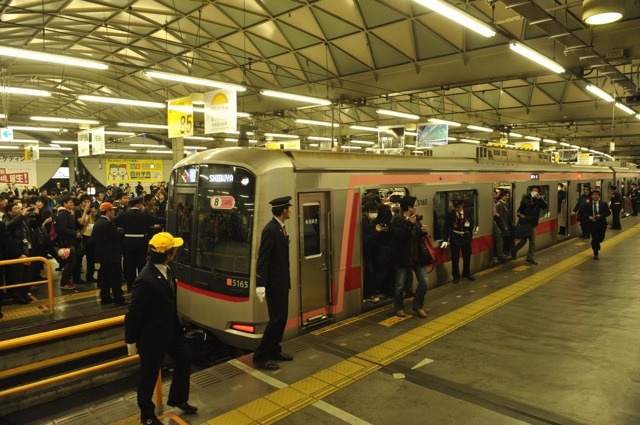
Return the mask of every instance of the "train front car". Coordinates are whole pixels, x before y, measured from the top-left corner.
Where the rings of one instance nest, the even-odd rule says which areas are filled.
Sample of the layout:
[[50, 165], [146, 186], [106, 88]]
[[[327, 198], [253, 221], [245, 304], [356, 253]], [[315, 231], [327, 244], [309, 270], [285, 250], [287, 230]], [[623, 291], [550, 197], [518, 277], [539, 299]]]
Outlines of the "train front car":
[[[258, 344], [268, 318], [266, 307], [260, 305], [255, 296], [255, 258], [258, 252], [261, 229], [271, 216], [268, 201], [273, 194], [285, 194], [293, 192], [290, 164], [285, 161], [267, 161], [268, 152], [257, 150], [253, 152], [237, 148], [229, 148], [195, 154], [176, 164], [171, 176], [169, 191], [169, 204], [167, 221], [168, 231], [183, 238], [185, 242], [175, 261], [174, 273], [178, 281], [178, 311], [184, 325], [209, 330], [226, 345], [253, 350]], [[273, 190], [257, 192], [259, 178]], [[269, 163], [268, 169], [260, 165]]]

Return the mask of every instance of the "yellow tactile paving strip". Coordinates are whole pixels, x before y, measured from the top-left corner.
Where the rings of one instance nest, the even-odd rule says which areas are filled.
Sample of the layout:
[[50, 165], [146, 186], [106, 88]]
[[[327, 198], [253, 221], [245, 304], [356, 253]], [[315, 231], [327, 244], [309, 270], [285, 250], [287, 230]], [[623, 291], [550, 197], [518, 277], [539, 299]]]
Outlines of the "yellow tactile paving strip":
[[[456, 310], [437, 318], [335, 365], [275, 391], [264, 397], [253, 401], [217, 417], [211, 419], [205, 424], [218, 425], [271, 424], [294, 412], [299, 410], [344, 387], [415, 351], [484, 315], [548, 282], [570, 269], [576, 267], [592, 258], [591, 249], [577, 254], [506, 287]], [[625, 232], [611, 238], [603, 243], [601, 252], [640, 232], [640, 224]]]

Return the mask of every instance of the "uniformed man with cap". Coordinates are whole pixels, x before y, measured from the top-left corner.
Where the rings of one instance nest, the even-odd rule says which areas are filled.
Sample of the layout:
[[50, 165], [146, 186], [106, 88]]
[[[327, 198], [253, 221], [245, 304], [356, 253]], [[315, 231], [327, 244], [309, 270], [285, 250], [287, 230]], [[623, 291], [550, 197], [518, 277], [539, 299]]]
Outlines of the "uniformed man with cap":
[[270, 201], [273, 217], [265, 226], [262, 232], [260, 246], [258, 254], [256, 276], [257, 276], [256, 291], [257, 296], [261, 303], [266, 296], [269, 319], [260, 344], [253, 356], [253, 361], [258, 368], [269, 370], [276, 370], [280, 368], [274, 361], [288, 361], [293, 360], [292, 356], [283, 352], [280, 344], [282, 340], [287, 320], [290, 284], [289, 243], [285, 222], [290, 217], [291, 197], [285, 196]]
[[464, 212], [464, 200], [457, 199], [452, 201], [454, 209], [448, 212], [445, 217], [444, 236], [441, 248], [445, 248], [450, 244], [451, 252], [452, 272], [454, 284], [460, 282], [459, 260], [460, 254], [462, 254], [463, 262], [462, 276], [471, 281], [476, 281], [475, 277], [471, 273], [470, 267], [471, 247], [471, 243], [473, 238], [474, 224], [472, 215], [468, 212]]
[[125, 340], [129, 355], [140, 354], [140, 379], [138, 387], [137, 402], [141, 412], [141, 424], [158, 425], [163, 424], [155, 415], [155, 406], [152, 400], [153, 391], [166, 353], [174, 360], [173, 376], [167, 402], [169, 406], [180, 408], [185, 414], [195, 414], [198, 409], [188, 403], [190, 386], [191, 356], [177, 315], [176, 284], [168, 264], [175, 259], [177, 249], [184, 244], [183, 238], [174, 238], [169, 232], [162, 232], [157, 234], [149, 241], [147, 263], [133, 284], [133, 292], [128, 311], [125, 317]]
[[115, 303], [115, 305], [125, 305], [126, 303], [121, 286], [122, 282], [122, 255], [124, 234], [124, 230], [116, 227], [113, 221], [115, 214], [115, 207], [109, 202], [103, 202], [99, 207], [101, 215], [93, 229], [93, 236], [95, 244], [95, 254], [96, 262], [100, 264], [100, 268], [98, 272], [98, 285], [100, 292], [101, 304]]
[[134, 197], [129, 200], [128, 204], [129, 208], [114, 219], [116, 226], [124, 229], [125, 233], [125, 239], [123, 253], [123, 265], [124, 275], [129, 293], [137, 274], [141, 271], [145, 264], [146, 258], [147, 242], [148, 240], [146, 236], [151, 227], [159, 227], [163, 220], [143, 213], [142, 209], [143, 203], [143, 197]]
[[610, 207], [612, 219], [611, 229], [621, 230], [620, 215], [622, 208], [622, 198], [621, 194], [617, 191], [617, 187], [612, 185], [611, 189], [612, 191], [610, 201]]

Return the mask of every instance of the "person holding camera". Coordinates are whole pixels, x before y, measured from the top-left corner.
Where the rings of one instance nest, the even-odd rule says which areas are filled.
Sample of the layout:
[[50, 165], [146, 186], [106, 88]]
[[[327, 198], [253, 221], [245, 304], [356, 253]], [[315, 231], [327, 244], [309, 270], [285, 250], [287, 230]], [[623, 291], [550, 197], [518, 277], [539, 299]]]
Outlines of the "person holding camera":
[[517, 212], [519, 218], [518, 225], [531, 225], [531, 230], [527, 238], [521, 238], [511, 251], [512, 259], [516, 259], [518, 250], [522, 248], [528, 241], [529, 245], [526, 261], [533, 265], [539, 264], [534, 260], [536, 233], [536, 228], [538, 224], [540, 214], [540, 210], [546, 210], [548, 206], [547, 202], [539, 196], [539, 190], [538, 186], [531, 187], [529, 196], [524, 194]]
[[97, 282], [94, 276], [95, 272], [95, 245], [92, 233], [96, 220], [96, 210], [92, 207], [91, 197], [88, 195], [83, 195], [80, 197], [81, 207], [77, 212], [77, 220], [81, 228], [80, 232], [82, 237], [82, 244], [84, 248], [86, 259], [86, 277], [85, 282], [88, 284]]
[[462, 276], [471, 281], [477, 280], [471, 273], [470, 266], [470, 261], [472, 250], [471, 243], [473, 238], [474, 222], [472, 215], [464, 211], [464, 200], [457, 199], [453, 201], [454, 209], [445, 216], [444, 236], [441, 248], [445, 249], [450, 245], [452, 267], [453, 283], [456, 284], [460, 282], [459, 259], [461, 253], [463, 260], [463, 267]]
[[415, 273], [418, 283], [412, 305], [413, 309], [419, 317], [426, 319], [427, 315], [423, 308], [428, 286], [428, 275], [425, 267], [429, 262], [420, 246], [422, 237], [428, 233], [427, 226], [420, 223], [422, 216], [416, 215], [415, 203], [418, 198], [406, 195], [400, 201], [402, 215], [391, 223], [392, 240], [395, 254], [396, 276], [394, 291], [394, 303], [396, 315], [400, 317], [407, 317], [404, 308], [404, 293], [407, 274]]

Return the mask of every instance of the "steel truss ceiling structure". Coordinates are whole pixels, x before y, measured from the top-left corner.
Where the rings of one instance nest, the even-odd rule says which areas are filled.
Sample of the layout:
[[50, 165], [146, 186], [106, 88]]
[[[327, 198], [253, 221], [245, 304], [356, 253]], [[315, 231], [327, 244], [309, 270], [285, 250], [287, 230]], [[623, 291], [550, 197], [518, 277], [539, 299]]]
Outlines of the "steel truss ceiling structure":
[[[79, 117], [97, 119], [111, 130], [120, 121], [166, 124], [165, 111], [131, 106], [90, 103], [76, 99], [82, 94], [162, 102], [204, 91], [202, 87], [151, 79], [142, 70], [155, 70], [246, 85], [248, 90], [239, 94], [238, 109], [253, 115], [238, 122], [254, 127], [258, 133], [284, 131], [302, 136], [365, 137], [348, 125], [376, 126], [408, 123], [401, 119], [377, 115], [378, 107], [421, 115], [420, 123], [431, 117], [506, 129], [543, 138], [562, 139], [607, 153], [610, 141], [616, 142], [616, 157], [640, 162], [640, 118], [625, 113], [584, 90], [591, 83], [622, 100], [638, 92], [640, 66], [640, 5], [634, 0], [626, 0], [625, 16], [620, 22], [591, 28], [581, 23], [581, 1], [518, 0], [450, 2], [496, 29], [496, 37], [484, 38], [444, 18], [412, 0], [138, 0], [10, 0], [0, 7], [0, 46], [54, 53], [106, 62], [110, 70], [98, 71], [0, 56], [0, 85], [48, 90], [53, 96], [42, 98], [0, 93], [3, 125], [33, 125], [30, 116]], [[509, 50], [509, 41], [518, 41], [559, 62], [567, 71], [557, 75]], [[300, 103], [259, 95], [261, 88], [332, 99], [332, 106], [300, 108]], [[296, 118], [332, 121], [341, 124], [337, 129], [295, 123]], [[27, 132], [26, 136], [47, 140], [61, 137]], [[461, 137], [475, 135], [462, 128], [453, 131]], [[221, 146], [225, 143], [216, 141], [206, 146]], [[629, 105], [639, 113], [640, 105]], [[73, 131], [65, 136], [74, 140]]]

